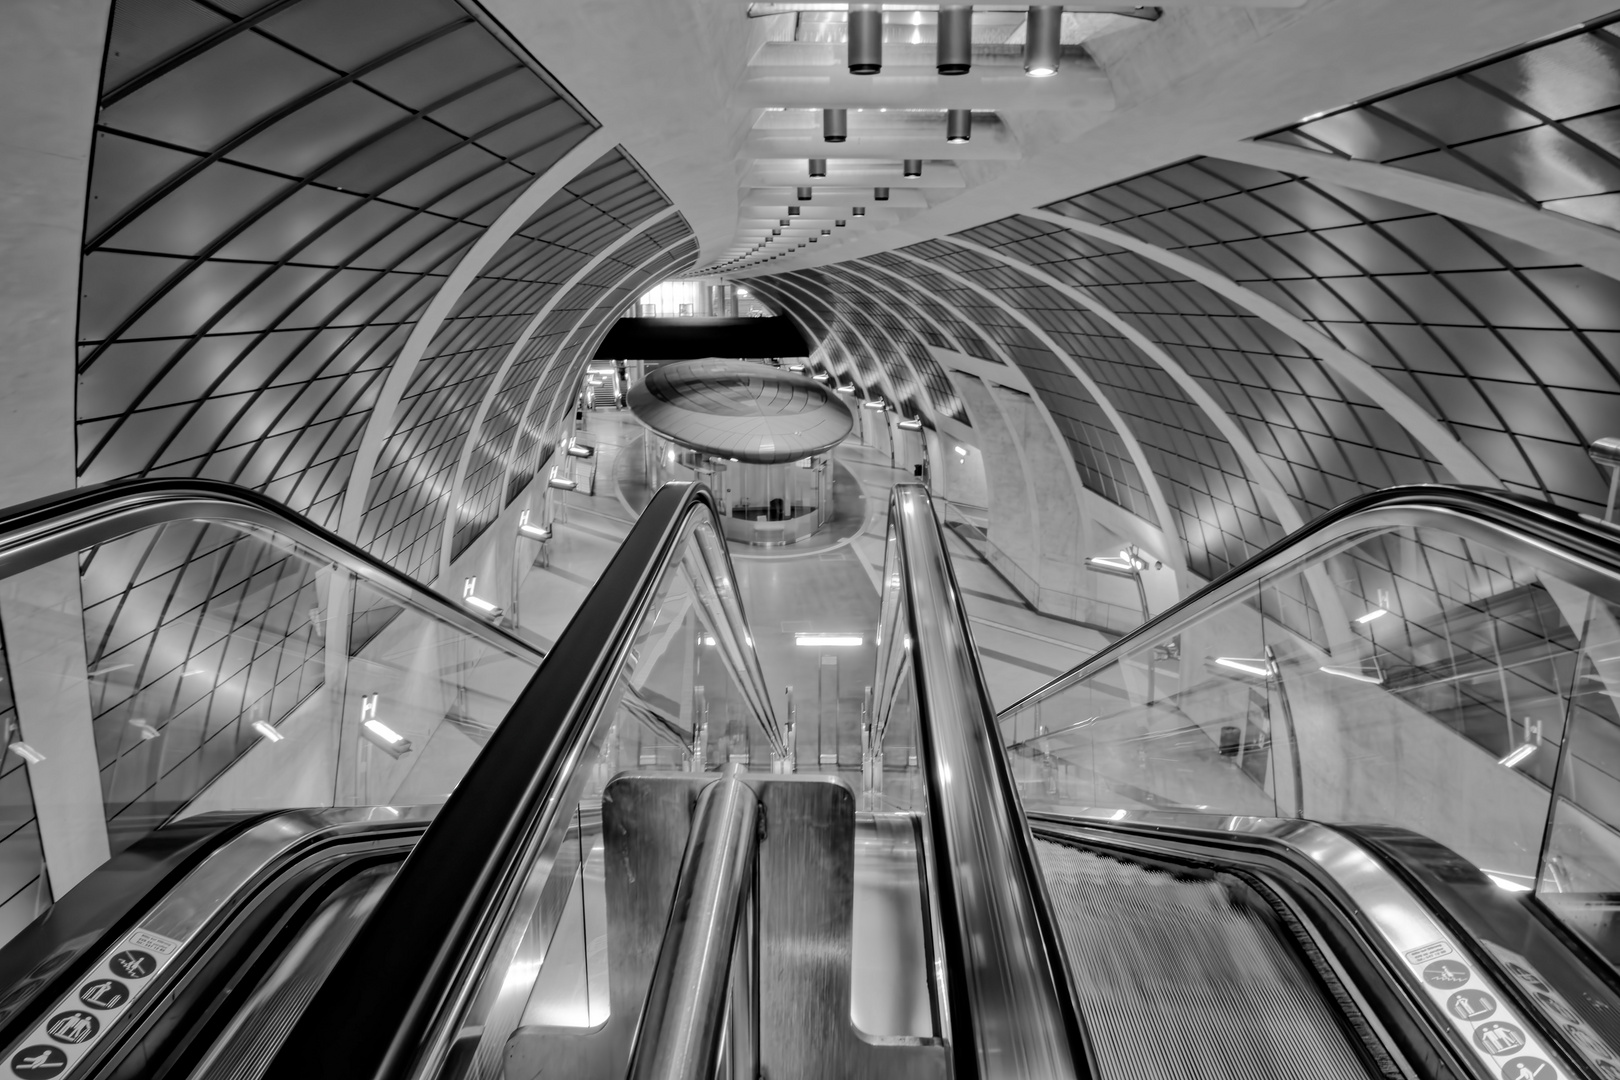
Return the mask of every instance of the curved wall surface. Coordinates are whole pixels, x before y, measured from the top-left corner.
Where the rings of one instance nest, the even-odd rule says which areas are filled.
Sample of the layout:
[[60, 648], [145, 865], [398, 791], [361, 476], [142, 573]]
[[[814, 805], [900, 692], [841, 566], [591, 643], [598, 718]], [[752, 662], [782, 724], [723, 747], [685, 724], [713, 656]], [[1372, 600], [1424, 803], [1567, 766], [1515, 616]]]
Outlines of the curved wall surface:
[[[1586, 512], [1602, 512], [1608, 479], [1585, 453], [1591, 440], [1620, 433], [1620, 232], [1620, 46], [1608, 19], [1241, 145], [1228, 157], [1202, 156], [884, 254], [748, 278], [751, 287], [798, 320], [817, 344], [817, 365], [930, 416], [953, 411], [920, 344], [969, 355], [979, 375], [1029, 387], [1060, 433], [1084, 488], [1153, 525], [1152, 487], [1161, 491], [1188, 569], [1206, 579], [1229, 569], [1297, 524], [1360, 492], [1397, 483], [1440, 481], [1495, 485]], [[1148, 475], [1121, 449], [1122, 439], [1140, 446]]]

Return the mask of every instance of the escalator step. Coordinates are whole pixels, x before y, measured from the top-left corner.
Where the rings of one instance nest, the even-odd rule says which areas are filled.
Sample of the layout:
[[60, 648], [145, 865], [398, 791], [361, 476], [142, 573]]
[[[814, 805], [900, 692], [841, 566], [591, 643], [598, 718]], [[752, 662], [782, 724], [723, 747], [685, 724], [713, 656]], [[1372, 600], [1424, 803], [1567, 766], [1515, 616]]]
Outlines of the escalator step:
[[1352, 1080], [1371, 1076], [1314, 979], [1278, 931], [1263, 900], [1234, 877], [1212, 875], [1176, 874], [1045, 841], [1036, 842], [1101, 1074], [1107, 1080]]

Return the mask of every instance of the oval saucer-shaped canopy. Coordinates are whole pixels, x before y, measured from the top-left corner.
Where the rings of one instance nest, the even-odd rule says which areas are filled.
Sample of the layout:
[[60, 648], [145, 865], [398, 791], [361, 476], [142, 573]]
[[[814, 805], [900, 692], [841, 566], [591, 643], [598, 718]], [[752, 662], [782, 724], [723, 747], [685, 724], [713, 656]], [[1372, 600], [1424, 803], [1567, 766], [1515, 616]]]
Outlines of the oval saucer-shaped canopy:
[[704, 359], [661, 365], [630, 390], [628, 401], [633, 413], [651, 429], [685, 446], [718, 456], [762, 464], [789, 462], [827, 451], [844, 440], [853, 428], [851, 411], [819, 382], [781, 369], [738, 360]]

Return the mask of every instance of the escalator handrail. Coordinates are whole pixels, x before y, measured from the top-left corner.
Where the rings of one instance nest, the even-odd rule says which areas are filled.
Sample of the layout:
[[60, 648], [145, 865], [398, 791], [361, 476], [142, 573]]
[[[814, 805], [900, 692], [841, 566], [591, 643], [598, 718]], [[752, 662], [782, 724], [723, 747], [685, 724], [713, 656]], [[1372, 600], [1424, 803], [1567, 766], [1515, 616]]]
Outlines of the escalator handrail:
[[543, 654], [529, 643], [474, 614], [358, 547], [261, 493], [237, 485], [215, 480], [151, 478], [113, 481], [76, 489], [0, 510], [0, 578], [9, 577], [52, 560], [150, 527], [187, 521], [207, 521], [268, 530], [290, 540], [313, 555], [355, 575], [357, 579], [407, 601], [466, 634], [536, 662]]
[[719, 531], [719, 507], [705, 486], [672, 482], [657, 492], [555, 645], [403, 866], [389, 889], [296, 1023], [264, 1074], [271, 1080], [399, 1080], [441, 1060], [449, 1023], [455, 1021], [504, 922], [504, 910], [529, 872], [536, 846], [559, 815], [573, 812], [563, 795], [585, 756], [597, 704], [609, 693], [693, 514], [706, 512]]
[[[899, 558], [885, 558], [885, 575], [892, 566], [899, 575], [884, 592], [884, 605], [902, 604], [896, 617], [881, 620], [888, 633], [907, 634], [903, 646], [915, 675], [914, 704], [928, 790], [928, 821], [934, 844], [947, 964], [950, 1029], [960, 1074], [984, 1079], [1033, 1075], [1056, 1079], [1091, 1075], [1083, 1024], [1074, 1006], [1066, 962], [1045, 885], [980, 665], [963, 597], [948, 556], [943, 531], [924, 485], [896, 484], [890, 498], [889, 535]], [[893, 703], [892, 679], [880, 679], [884, 700], [874, 701], [873, 720], [883, 727]]]
[[1490, 542], [1543, 571], [1620, 604], [1620, 528], [1539, 500], [1488, 489], [1426, 483], [1386, 488], [1344, 502], [1105, 647], [1081, 663], [1002, 709], [998, 721], [1082, 682], [1150, 640], [1194, 621], [1206, 612], [1318, 555], [1323, 549], [1344, 545], [1367, 533], [1403, 525], [1437, 525]]

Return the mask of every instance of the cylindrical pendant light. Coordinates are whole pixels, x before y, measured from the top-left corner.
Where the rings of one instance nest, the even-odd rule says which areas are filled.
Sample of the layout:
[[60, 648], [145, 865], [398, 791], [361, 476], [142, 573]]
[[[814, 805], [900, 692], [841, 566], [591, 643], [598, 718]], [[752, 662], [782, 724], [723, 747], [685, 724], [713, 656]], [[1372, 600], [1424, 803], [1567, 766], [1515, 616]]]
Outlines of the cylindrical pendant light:
[[835, 219], [835, 227], [845, 227], [847, 223], [845, 219]]
[[810, 187], [798, 187], [796, 193], [800, 202], [807, 202], [813, 200], [813, 189]]
[[852, 215], [856, 217], [865, 216], [866, 214], [866, 208], [863, 206], [856, 206], [852, 208]]
[[952, 109], [947, 111], [947, 142], [954, 144], [966, 143], [971, 139], [972, 111], [965, 109]]
[[1061, 37], [1063, 8], [1059, 6], [1038, 5], [1028, 7], [1024, 51], [1024, 70], [1030, 77], [1048, 77], [1057, 74], [1061, 55]]
[[880, 72], [882, 65], [882, 39], [883, 35], [882, 12], [880, 4], [850, 4], [847, 19], [847, 60], [850, 73], [856, 75], [872, 75]]
[[841, 143], [847, 140], [847, 108], [828, 108], [823, 110], [823, 137], [825, 142], [832, 143]]
[[821, 235], [826, 236], [832, 235], [832, 230], [824, 228], [820, 230]]
[[971, 66], [972, 5], [941, 4], [938, 11], [936, 65], [939, 75], [960, 75], [969, 73]]
[[782, 235], [782, 229], [779, 227], [771, 229], [771, 234], [773, 237]]
[[793, 217], [800, 216], [801, 210], [799, 206], [793, 205], [788, 206], [788, 214], [790, 218]]
[[779, 225], [785, 227], [789, 225], [790, 223], [789, 219], [785, 218], [779, 220]]
[[822, 177], [826, 177], [827, 173], [827, 159], [809, 159], [808, 175], [813, 178]]
[[922, 174], [922, 161], [919, 159], [904, 159], [903, 164], [903, 176], [908, 177], [920, 177]]
[[890, 188], [886, 187], [874, 187], [874, 201], [888, 201]]

